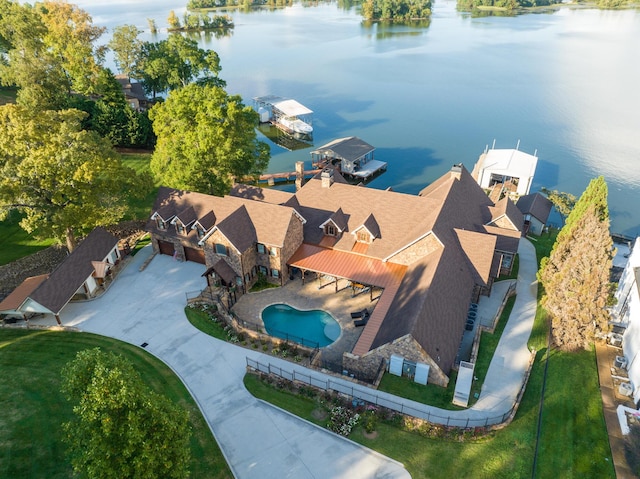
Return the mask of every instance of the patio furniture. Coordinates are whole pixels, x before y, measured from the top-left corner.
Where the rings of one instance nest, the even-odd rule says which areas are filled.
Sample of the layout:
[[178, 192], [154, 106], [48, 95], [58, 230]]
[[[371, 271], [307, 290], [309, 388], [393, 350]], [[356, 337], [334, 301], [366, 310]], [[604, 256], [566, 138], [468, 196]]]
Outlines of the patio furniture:
[[363, 318], [364, 316], [368, 316], [369, 314], [368, 310], [366, 308], [360, 311], [354, 312], [351, 313], [351, 317], [352, 319]]

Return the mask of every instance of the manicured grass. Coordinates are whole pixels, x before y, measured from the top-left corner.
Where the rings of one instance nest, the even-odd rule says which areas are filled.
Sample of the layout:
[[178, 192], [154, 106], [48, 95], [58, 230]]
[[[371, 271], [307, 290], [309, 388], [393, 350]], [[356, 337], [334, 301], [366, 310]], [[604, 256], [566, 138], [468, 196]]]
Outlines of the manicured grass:
[[543, 411], [536, 477], [553, 477], [560, 471], [565, 471], [573, 477], [615, 478], [606, 425], [604, 419], [596, 365], [595, 348], [591, 350], [572, 353], [553, 351], [550, 355]]
[[35, 238], [20, 227], [19, 223], [22, 217], [16, 210], [10, 212], [8, 217], [5, 221], [0, 221], [0, 265], [3, 265], [46, 248], [54, 244], [54, 240], [50, 239], [40, 240]]
[[226, 341], [228, 339], [228, 335], [223, 326], [220, 322], [214, 322], [208, 312], [188, 307], [185, 307], [185, 314], [190, 323], [199, 330], [215, 338]]
[[149, 234], [147, 232], [146, 234], [142, 236], [142, 238], [137, 241], [134, 247], [131, 251], [131, 256], [134, 256], [144, 247], [151, 243], [151, 238]]
[[443, 409], [454, 410], [465, 409], [454, 405], [452, 403], [457, 373], [453, 370], [447, 389], [433, 384], [421, 385], [406, 377], [400, 377], [389, 373], [385, 373], [378, 388], [380, 391], [384, 391], [397, 396], [413, 400], [420, 403], [432, 405]]
[[71, 406], [60, 392], [60, 369], [81, 350], [98, 347], [105, 351], [113, 351], [128, 357], [149, 387], [180, 404], [189, 411], [192, 432], [191, 447], [191, 478], [232, 478], [231, 473], [208, 426], [187, 390], [173, 372], [160, 361], [139, 347], [91, 334], [54, 331], [43, 331], [0, 328], [0, 451], [0, 477], [13, 478], [72, 478], [71, 466], [66, 457], [62, 437], [61, 424], [69, 420], [72, 414]]
[[[153, 187], [145, 197], [141, 200], [128, 200], [129, 210], [123, 219], [128, 220], [145, 220], [148, 218], [155, 199], [157, 195], [159, 185], [156, 181]], [[133, 169], [139, 174], [144, 173], [151, 175], [150, 165], [151, 153], [122, 153], [121, 156], [123, 165]]]

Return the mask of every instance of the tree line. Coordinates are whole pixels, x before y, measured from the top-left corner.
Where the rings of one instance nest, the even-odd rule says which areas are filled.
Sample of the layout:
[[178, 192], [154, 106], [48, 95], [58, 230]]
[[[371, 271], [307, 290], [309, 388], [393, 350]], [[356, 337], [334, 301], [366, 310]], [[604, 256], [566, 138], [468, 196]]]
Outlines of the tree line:
[[[96, 46], [96, 42], [106, 29], [92, 25], [91, 17], [77, 6], [58, 1], [37, 2], [33, 6], [10, 0], [0, 0], [0, 83], [17, 88], [16, 104], [0, 106], [0, 221], [14, 209], [22, 213], [21, 227], [36, 237], [55, 238], [74, 248], [77, 235], [86, 233], [96, 226], [114, 224], [126, 213], [128, 204], [146, 196], [152, 187], [153, 179], [123, 166], [114, 146], [155, 146], [150, 165], [157, 181], [167, 186], [221, 195], [227, 193], [235, 178], [259, 175], [267, 166], [270, 154], [268, 145], [258, 140], [255, 129], [258, 123], [258, 114], [238, 96], [227, 95], [225, 83], [218, 75], [221, 69], [217, 52], [199, 49], [196, 42], [176, 33], [159, 42], [141, 42], [138, 37], [141, 32], [131, 24], [117, 27], [108, 46]], [[107, 47], [113, 50], [117, 68], [126, 79], [137, 79], [147, 93], [157, 100], [147, 113], [135, 111], [127, 103], [120, 84], [112, 72], [103, 65]]]
[[367, 20], [398, 21], [405, 21], [425, 19], [429, 18], [431, 14], [432, 3], [431, 0], [366, 0], [362, 3], [361, 12], [362, 16]]

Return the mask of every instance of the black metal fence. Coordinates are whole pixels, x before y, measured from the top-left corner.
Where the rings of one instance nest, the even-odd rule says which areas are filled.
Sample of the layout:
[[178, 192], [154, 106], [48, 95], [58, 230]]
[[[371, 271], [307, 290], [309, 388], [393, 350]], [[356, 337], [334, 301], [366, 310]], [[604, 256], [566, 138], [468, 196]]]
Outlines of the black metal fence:
[[475, 419], [467, 416], [461, 411], [454, 415], [441, 414], [442, 410], [437, 413], [432, 412], [432, 407], [409, 401], [404, 401], [394, 396], [384, 395], [375, 390], [356, 385], [345, 384], [345, 381], [304, 373], [294, 368], [288, 369], [269, 363], [265, 364], [247, 357], [246, 361], [248, 367], [261, 372], [274, 375], [290, 381], [297, 381], [325, 391], [344, 394], [350, 398], [360, 400], [407, 415], [425, 420], [431, 423], [452, 427], [468, 428], [485, 427], [502, 424], [509, 420], [518, 402], [514, 404], [510, 410], [502, 415]]

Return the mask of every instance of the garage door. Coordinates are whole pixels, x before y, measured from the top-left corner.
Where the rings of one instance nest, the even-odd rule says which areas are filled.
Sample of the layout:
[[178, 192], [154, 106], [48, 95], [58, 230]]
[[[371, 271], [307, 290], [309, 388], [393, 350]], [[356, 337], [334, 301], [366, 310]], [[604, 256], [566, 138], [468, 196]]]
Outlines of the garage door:
[[205, 260], [204, 251], [196, 248], [184, 247], [185, 254], [185, 258], [187, 261], [191, 261], [203, 264], [205, 264]]
[[160, 254], [163, 254], [173, 256], [174, 252], [174, 244], [170, 242], [166, 241], [159, 240], [158, 243], [159, 250]]

